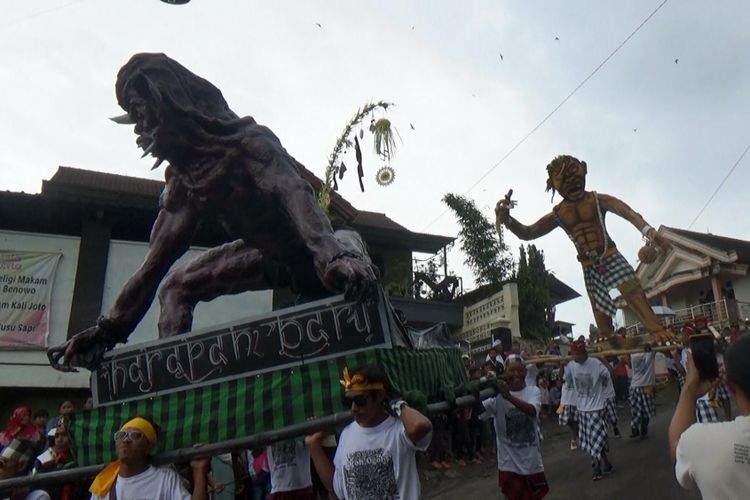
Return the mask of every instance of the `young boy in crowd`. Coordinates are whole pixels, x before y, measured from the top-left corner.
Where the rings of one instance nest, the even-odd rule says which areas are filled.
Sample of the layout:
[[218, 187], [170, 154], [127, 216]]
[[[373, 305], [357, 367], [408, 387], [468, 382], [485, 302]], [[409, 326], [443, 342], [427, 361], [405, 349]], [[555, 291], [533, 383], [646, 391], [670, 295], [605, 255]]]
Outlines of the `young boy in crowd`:
[[526, 369], [521, 359], [516, 357], [506, 360], [506, 379], [497, 381], [498, 395], [483, 402], [486, 413], [494, 418], [496, 437], [499, 487], [505, 496], [512, 499], [542, 499], [549, 490], [541, 457], [539, 437], [539, 414], [541, 407], [539, 387], [526, 385]]

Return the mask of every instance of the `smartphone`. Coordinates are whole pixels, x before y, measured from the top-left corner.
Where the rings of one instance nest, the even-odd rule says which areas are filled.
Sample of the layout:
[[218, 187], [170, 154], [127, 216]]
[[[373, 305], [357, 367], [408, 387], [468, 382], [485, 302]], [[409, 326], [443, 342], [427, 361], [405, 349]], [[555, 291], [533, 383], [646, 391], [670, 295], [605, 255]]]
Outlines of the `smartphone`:
[[700, 380], [712, 380], [718, 378], [719, 374], [719, 369], [716, 356], [715, 341], [713, 334], [698, 334], [690, 337], [690, 347], [695, 366], [698, 371]]

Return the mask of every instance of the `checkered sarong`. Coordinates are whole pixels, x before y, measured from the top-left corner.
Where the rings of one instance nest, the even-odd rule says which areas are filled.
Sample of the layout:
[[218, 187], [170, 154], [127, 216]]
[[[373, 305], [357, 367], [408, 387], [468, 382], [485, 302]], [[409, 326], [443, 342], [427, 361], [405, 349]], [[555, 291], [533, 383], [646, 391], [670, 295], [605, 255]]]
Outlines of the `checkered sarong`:
[[716, 389], [716, 396], [715, 396], [718, 401], [725, 401], [730, 399], [730, 395], [727, 387], [724, 382], [719, 382]]
[[607, 412], [609, 423], [615, 427], [618, 423], [618, 417], [615, 402], [615, 397], [607, 399], [606, 403], [605, 408]]
[[563, 405], [563, 409], [559, 416], [559, 425], [566, 426], [571, 422], [575, 422], [577, 419], [577, 411], [575, 406], [571, 405]]
[[[618, 251], [601, 261], [583, 268], [585, 285], [587, 291], [593, 300], [596, 308], [600, 311], [610, 316], [614, 317], [617, 310], [615, 305], [609, 294], [610, 290], [630, 281], [637, 280], [635, 273], [631, 265], [627, 261]], [[600, 272], [600, 266], [603, 266], [604, 271]]]
[[578, 444], [580, 448], [590, 454], [594, 461], [598, 461], [601, 457], [602, 452], [608, 451], [608, 434], [607, 413], [606, 409], [591, 411], [577, 411], [578, 429]]
[[0, 457], [5, 461], [17, 463], [20, 470], [24, 473], [34, 460], [36, 453], [36, 451], [32, 444], [25, 440], [12, 439], [5, 448], [3, 448]]
[[713, 423], [720, 422], [721, 420], [718, 412], [718, 408], [713, 406], [709, 400], [699, 399], [696, 403], [696, 420], [701, 423]]
[[630, 387], [629, 399], [631, 410], [631, 428], [640, 432], [640, 427], [642, 423], [647, 422], [651, 417], [655, 415], [655, 400], [653, 388], [651, 388], [650, 394], [646, 394], [646, 387]]

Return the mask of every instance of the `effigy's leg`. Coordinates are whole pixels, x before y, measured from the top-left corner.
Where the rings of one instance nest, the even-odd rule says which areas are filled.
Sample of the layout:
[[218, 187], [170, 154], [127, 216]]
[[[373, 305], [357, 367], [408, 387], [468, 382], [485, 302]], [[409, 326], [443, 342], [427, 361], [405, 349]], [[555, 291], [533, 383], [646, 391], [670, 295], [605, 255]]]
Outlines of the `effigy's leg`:
[[610, 315], [603, 312], [598, 309], [597, 308], [593, 298], [589, 296], [591, 303], [595, 321], [597, 327], [599, 331], [599, 337], [608, 337], [614, 333], [613, 319]]
[[199, 302], [212, 300], [220, 296], [240, 293], [252, 290], [265, 289], [270, 286], [265, 278], [263, 271], [263, 255], [258, 249], [250, 247], [241, 239], [209, 250], [186, 264], [175, 269], [167, 276], [159, 292], [161, 311], [158, 326], [160, 339], [190, 331], [192, 324], [194, 307]]
[[628, 305], [636, 315], [646, 330], [651, 334], [654, 341], [659, 342], [671, 341], [675, 340], [673, 335], [666, 330], [664, 325], [661, 324], [651, 308], [649, 304], [643, 289], [638, 280], [628, 282], [619, 287], [619, 289]]

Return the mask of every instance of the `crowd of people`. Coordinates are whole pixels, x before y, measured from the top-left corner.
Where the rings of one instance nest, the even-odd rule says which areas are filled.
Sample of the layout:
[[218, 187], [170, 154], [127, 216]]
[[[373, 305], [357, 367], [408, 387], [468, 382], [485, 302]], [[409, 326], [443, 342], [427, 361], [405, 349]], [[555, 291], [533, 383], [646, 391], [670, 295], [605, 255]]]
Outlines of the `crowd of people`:
[[[627, 356], [597, 357], [581, 338], [570, 345], [571, 360], [557, 364], [531, 364], [517, 342], [506, 353], [495, 343], [479, 367], [464, 357], [468, 377], [496, 387], [497, 394], [476, 404], [426, 416], [401, 399], [392, 399], [387, 377], [377, 365], [344, 370], [341, 382], [343, 396], [354, 420], [338, 434], [320, 432], [261, 448], [212, 457], [200, 457], [180, 466], [152, 466], [151, 458], [161, 437], [158, 425], [145, 415], [132, 417], [113, 435], [117, 460], [105, 467], [95, 479], [14, 492], [13, 499], [90, 499], [177, 498], [307, 499], [420, 498], [421, 490], [416, 457], [422, 453], [428, 465], [438, 470], [491, 460], [497, 461], [498, 487], [508, 499], [541, 499], [549, 492], [541, 451], [543, 418], [571, 428], [570, 450], [582, 450], [591, 457], [592, 480], [598, 481], [615, 471], [609, 447], [610, 434], [619, 439], [618, 409], [630, 404], [630, 439], [646, 440], [655, 411], [656, 353], [649, 349]], [[680, 397], [669, 431], [670, 450], [676, 463], [676, 476], [681, 486], [696, 488], [710, 498], [736, 498], [750, 483], [747, 468], [750, 464], [750, 365], [750, 336], [735, 337], [725, 352], [719, 341], [720, 378], [703, 381], [696, 372], [690, 348], [679, 348], [671, 353], [669, 370], [679, 380]], [[0, 478], [65, 469], [76, 464], [66, 425], [76, 410], [75, 402], [63, 401], [53, 419], [43, 410], [16, 408], [0, 438]], [[734, 396], [740, 416], [731, 421], [730, 395]], [[682, 331], [687, 337], [698, 333], [703, 325], [689, 325]], [[548, 352], [559, 354], [554, 345]]]

